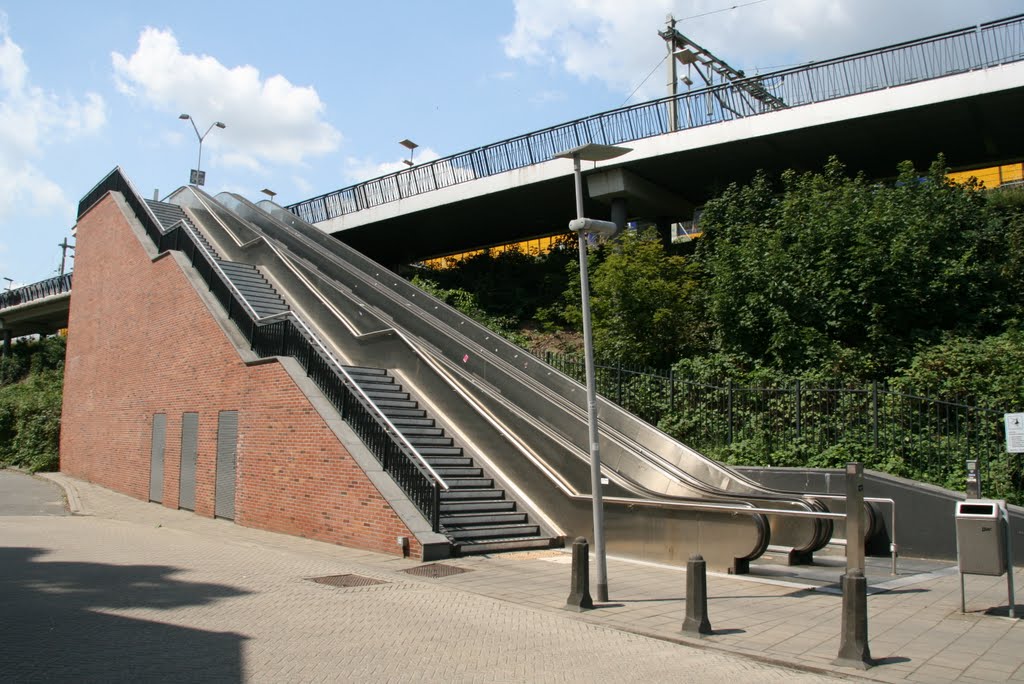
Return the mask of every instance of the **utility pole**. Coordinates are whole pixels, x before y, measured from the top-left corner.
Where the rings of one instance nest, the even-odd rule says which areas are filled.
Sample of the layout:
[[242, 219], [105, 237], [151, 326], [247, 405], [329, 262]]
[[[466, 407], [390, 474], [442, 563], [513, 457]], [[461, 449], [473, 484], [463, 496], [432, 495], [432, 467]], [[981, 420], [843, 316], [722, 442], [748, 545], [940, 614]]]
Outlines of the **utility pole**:
[[[666, 29], [658, 34], [665, 41], [669, 56], [669, 95], [673, 97], [668, 108], [668, 130], [673, 131], [678, 130], [677, 115], [678, 74], [676, 61], [687, 66], [687, 75], [681, 79], [689, 86], [693, 84], [688, 74], [695, 72], [707, 87], [713, 87], [716, 74], [720, 83], [733, 82], [740, 96], [739, 101], [746, 106], [747, 113], [756, 113], [767, 110], [771, 111], [786, 108], [785, 101], [769, 92], [758, 78], [747, 78], [743, 71], [735, 69], [727, 63], [676, 30], [677, 21], [670, 13], [666, 21]], [[736, 110], [733, 104], [723, 99], [720, 92], [712, 91], [712, 95], [723, 109], [743, 118], [744, 113]]]
[[65, 272], [67, 256], [68, 250], [74, 251], [76, 245], [69, 244], [65, 236], [62, 242], [57, 245], [62, 248], [62, 254], [59, 275], [63, 276]]

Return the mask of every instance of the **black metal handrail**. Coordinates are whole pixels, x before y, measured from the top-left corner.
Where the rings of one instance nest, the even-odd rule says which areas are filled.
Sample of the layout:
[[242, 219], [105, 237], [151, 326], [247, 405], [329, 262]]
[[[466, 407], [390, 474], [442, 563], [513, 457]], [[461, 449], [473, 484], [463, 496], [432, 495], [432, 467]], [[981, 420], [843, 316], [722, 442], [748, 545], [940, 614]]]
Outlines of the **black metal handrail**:
[[618, 144], [774, 111], [762, 102], [749, 100], [747, 94], [751, 87], [763, 88], [790, 107], [812, 104], [1024, 60], [1024, 14], [860, 53], [786, 69], [600, 113], [421, 164], [296, 203], [286, 207], [308, 223], [317, 223], [408, 197], [551, 160], [556, 153], [587, 143]]
[[419, 465], [414, 455], [396, 438], [354, 387], [342, 375], [301, 323], [296, 322], [294, 314], [278, 315], [265, 320], [260, 320], [223, 273], [213, 258], [184, 224], [180, 223], [165, 232], [156, 218], [118, 166], [89, 192], [78, 205], [80, 217], [109, 191], [120, 192], [159, 252], [173, 250], [182, 252], [259, 357], [290, 356], [296, 359], [310, 378], [378, 460], [384, 469], [430, 522], [435, 532], [440, 530], [440, 491], [444, 485]]
[[43, 298], [70, 292], [72, 276], [71, 272], [24, 286], [0, 292], [0, 309], [21, 305]]

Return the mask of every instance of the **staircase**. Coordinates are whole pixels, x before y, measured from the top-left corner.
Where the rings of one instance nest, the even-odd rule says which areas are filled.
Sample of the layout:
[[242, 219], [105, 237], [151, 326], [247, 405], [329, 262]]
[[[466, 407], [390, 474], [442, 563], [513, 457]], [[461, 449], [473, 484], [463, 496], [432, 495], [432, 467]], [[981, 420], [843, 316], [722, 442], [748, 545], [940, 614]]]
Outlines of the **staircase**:
[[[347, 372], [447, 485], [449, 489], [441, 492], [440, 531], [450, 539], [455, 552], [460, 555], [552, 547], [553, 538], [542, 535], [539, 526], [530, 522], [526, 513], [519, 511], [517, 503], [508, 498], [505, 491], [494, 486], [494, 482], [435, 422], [386, 370], [374, 368], [346, 367]], [[194, 230], [196, 236], [213, 257], [219, 267], [260, 318], [290, 310], [287, 304], [255, 265], [221, 260], [217, 252], [201, 232]], [[147, 199], [148, 205], [166, 231], [181, 222], [192, 225], [184, 211], [177, 205]]]
[[460, 555], [552, 547], [552, 538], [542, 535], [539, 526], [530, 522], [526, 513], [519, 511], [516, 502], [508, 498], [505, 491], [494, 486], [494, 482], [445, 432], [385, 369], [346, 367], [346, 371], [450, 488], [441, 492], [440, 518], [441, 532], [450, 539], [456, 553]]
[[221, 260], [216, 250], [203, 234], [192, 225], [184, 211], [178, 205], [152, 200], [145, 201], [166, 231], [181, 221], [193, 228], [193, 232], [215, 261], [225, 275], [255, 312], [260, 319], [290, 310], [288, 305], [276, 290], [265, 278], [255, 265]]

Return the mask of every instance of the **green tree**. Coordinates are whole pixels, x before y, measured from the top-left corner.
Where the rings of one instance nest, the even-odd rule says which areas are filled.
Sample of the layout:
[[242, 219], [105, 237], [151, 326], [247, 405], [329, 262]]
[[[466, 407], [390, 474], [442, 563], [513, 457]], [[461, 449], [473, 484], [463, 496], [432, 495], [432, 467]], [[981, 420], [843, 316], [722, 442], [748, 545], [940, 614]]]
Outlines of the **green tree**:
[[59, 461], [59, 436], [62, 401], [63, 371], [65, 345], [63, 337], [50, 337], [37, 342], [19, 343], [0, 359], [0, 465], [13, 465], [33, 471], [57, 469]]
[[[668, 255], [654, 230], [638, 234], [630, 230], [589, 255], [592, 318], [596, 353], [602, 358], [638, 365], [666, 367], [682, 356], [692, 354], [704, 348], [704, 329], [697, 305], [696, 293], [698, 285], [694, 263], [682, 257]], [[566, 294], [566, 318], [581, 328], [578, 269], [571, 265], [567, 268], [576, 275]]]
[[706, 310], [720, 351], [745, 356], [788, 373], [829, 367], [839, 374], [881, 379], [909, 360], [920, 347], [937, 342], [946, 330], [964, 334], [986, 334], [998, 331], [1003, 294], [997, 269], [989, 258], [1000, 244], [998, 219], [987, 209], [985, 193], [975, 185], [956, 185], [945, 178], [945, 163], [940, 157], [922, 177], [908, 162], [901, 165], [895, 183], [873, 183], [862, 175], [849, 177], [840, 162], [832, 158], [821, 173], [784, 172], [778, 188], [762, 173], [746, 186], [734, 185], [707, 206], [702, 218], [703, 236], [696, 253], [701, 268]]

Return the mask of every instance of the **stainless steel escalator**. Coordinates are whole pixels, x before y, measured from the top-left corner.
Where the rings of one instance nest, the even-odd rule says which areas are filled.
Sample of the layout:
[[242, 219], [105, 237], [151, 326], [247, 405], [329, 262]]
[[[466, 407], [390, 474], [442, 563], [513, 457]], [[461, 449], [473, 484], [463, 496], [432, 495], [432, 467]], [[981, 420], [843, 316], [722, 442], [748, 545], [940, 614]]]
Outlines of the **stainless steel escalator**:
[[[424, 399], [453, 435], [475, 453], [493, 475], [551, 535], [590, 536], [590, 483], [584, 387], [331, 237], [272, 204], [255, 205], [227, 192], [213, 199], [195, 188], [183, 188], [170, 199], [188, 209], [232, 258], [261, 265], [291, 302], [349, 364], [390, 369], [412, 393]], [[821, 548], [832, 537], [830, 520], [786, 515], [825, 510], [822, 502], [766, 488], [705, 457], [603, 399], [599, 410], [609, 552], [681, 564], [698, 548], [713, 567], [740, 572], [771, 543], [805, 556]]]

